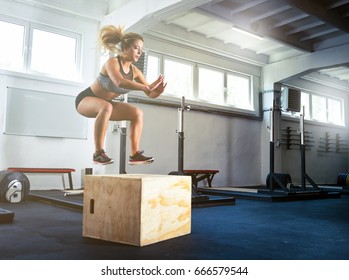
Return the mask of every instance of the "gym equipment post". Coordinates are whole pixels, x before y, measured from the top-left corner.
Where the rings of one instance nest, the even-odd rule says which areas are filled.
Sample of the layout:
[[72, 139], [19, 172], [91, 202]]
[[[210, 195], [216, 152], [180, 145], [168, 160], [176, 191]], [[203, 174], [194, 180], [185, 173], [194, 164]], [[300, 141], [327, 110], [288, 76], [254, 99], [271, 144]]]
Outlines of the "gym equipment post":
[[269, 166], [270, 168], [269, 173], [266, 180], [266, 184], [270, 191], [274, 192], [276, 185], [280, 187], [284, 191], [288, 192], [291, 184], [291, 178], [289, 174], [279, 173], [275, 173], [274, 170], [274, 147], [275, 143], [274, 128], [275, 124], [274, 123], [275, 103], [275, 100], [274, 100], [272, 108], [270, 110], [270, 159]]
[[[181, 104], [178, 108], [178, 129], [176, 132], [178, 136], [178, 170], [170, 172], [169, 175], [187, 175], [184, 171], [184, 115], [184, 111], [188, 111], [192, 108], [190, 106], [185, 104], [185, 97], [183, 96], [181, 100]], [[215, 196], [215, 197], [200, 193], [192, 184], [192, 205], [200, 207], [210, 206], [229, 205], [235, 205], [235, 198], [230, 196], [228, 197]]]
[[[301, 159], [300, 166], [301, 184], [300, 186], [296, 186], [292, 184], [290, 175], [281, 173], [274, 173], [274, 115], [273, 117], [274, 105], [271, 111], [270, 140], [270, 172], [267, 177], [267, 187], [269, 188], [268, 192], [283, 192], [287, 194], [287, 195], [291, 194], [292, 196], [299, 195], [312, 195], [314, 198], [319, 197], [331, 197], [337, 196], [340, 194], [335, 192], [330, 193], [325, 190], [318, 187], [318, 186], [306, 172], [305, 156], [305, 152], [306, 146], [305, 141], [304, 118], [304, 114], [305, 110], [303, 105], [300, 115], [299, 131], [300, 137], [300, 145]], [[277, 191], [274, 189], [275, 185], [281, 187]], [[311, 184], [307, 188], [306, 182], [307, 181]]]
[[119, 164], [119, 174], [126, 174], [126, 141], [127, 131], [126, 122], [124, 121], [122, 121], [118, 128], [120, 132], [120, 145]]
[[306, 172], [305, 161], [305, 146], [304, 133], [305, 135], [304, 126], [304, 116], [305, 108], [303, 105], [302, 110], [300, 116], [300, 141], [301, 161], [301, 188], [304, 190], [306, 190], [306, 181], [308, 181], [312, 186], [315, 190], [321, 190], [318, 186], [311, 178]]
[[190, 106], [185, 104], [185, 97], [183, 96], [181, 100], [181, 105], [178, 109], [178, 129], [176, 132], [178, 136], [178, 169], [179, 170], [170, 172], [169, 175], [184, 175], [184, 128], [184, 112], [185, 110], [189, 111], [190, 110]]

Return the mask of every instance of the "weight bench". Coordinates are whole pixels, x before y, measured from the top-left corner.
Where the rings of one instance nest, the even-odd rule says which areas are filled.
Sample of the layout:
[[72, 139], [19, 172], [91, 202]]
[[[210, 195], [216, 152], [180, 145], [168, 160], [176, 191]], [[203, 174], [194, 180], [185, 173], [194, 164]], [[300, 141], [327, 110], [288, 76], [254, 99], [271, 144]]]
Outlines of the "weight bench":
[[212, 187], [212, 181], [215, 174], [219, 173], [219, 171], [217, 170], [183, 170], [184, 175], [190, 175], [192, 178], [192, 183], [195, 188], [197, 188], [198, 182], [207, 179], [209, 187]]
[[68, 174], [69, 184], [70, 189], [72, 190], [73, 188], [72, 176], [71, 173], [76, 171], [74, 170], [76, 169], [66, 168], [26, 168], [14, 167], [10, 167], [6, 169], [8, 170], [7, 171], [19, 172], [26, 173], [33, 173], [58, 174], [62, 174], [63, 176], [63, 185], [64, 183], [64, 174]]

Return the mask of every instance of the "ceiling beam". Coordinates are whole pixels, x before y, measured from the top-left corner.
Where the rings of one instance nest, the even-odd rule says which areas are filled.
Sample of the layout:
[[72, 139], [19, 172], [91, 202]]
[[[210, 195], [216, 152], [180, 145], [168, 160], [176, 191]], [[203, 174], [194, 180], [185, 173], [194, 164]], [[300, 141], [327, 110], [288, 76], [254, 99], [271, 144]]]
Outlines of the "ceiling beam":
[[250, 2], [252, 1], [243, 4], [238, 7], [235, 8], [230, 10], [231, 15], [239, 13], [251, 8], [252, 8], [267, 1], [268, 0], [257, 0]]
[[[219, 40], [211, 38], [207, 38], [197, 33], [188, 33], [182, 28], [175, 26], [170, 26], [160, 23], [144, 34], [147, 38], [147, 47], [152, 48], [152, 43], [157, 45], [161, 42], [168, 43], [168, 48], [171, 48], [171, 52], [176, 55], [183, 56], [186, 58], [192, 59], [192, 55], [189, 53], [192, 51], [198, 55], [198, 50], [205, 54], [207, 54], [213, 58], [217, 55], [220, 57], [224, 57], [245, 63], [261, 67], [268, 63], [269, 56], [262, 54], [257, 55], [254, 51], [241, 49], [237, 46], [233, 44], [225, 44]], [[190, 52], [183, 52], [183, 48], [187, 48]], [[149, 38], [153, 38], [156, 40], [149, 42]]]
[[223, 18], [236, 27], [241, 29], [252, 34], [262, 37], [270, 38], [277, 41], [301, 50], [309, 52], [313, 51], [313, 44], [309, 41], [301, 41], [301, 37], [300, 34], [294, 34], [290, 36], [285, 35], [287, 31], [282, 28], [272, 28], [272, 26], [268, 24], [263, 21], [254, 23], [251, 22], [251, 15], [247, 16], [239, 13], [232, 16], [229, 10], [219, 5], [203, 5], [198, 9], [219, 18]]
[[297, 21], [303, 19], [307, 17], [309, 17], [309, 15], [304, 13], [291, 17], [287, 18], [281, 21], [274, 24], [273, 24], [272, 28], [275, 28], [283, 26]]
[[289, 30], [291, 31], [286, 32], [287, 35], [289, 35], [304, 31], [309, 29], [325, 24], [321, 21], [317, 21], [315, 22], [314, 22], [300, 26], [296, 28]]
[[255, 22], [263, 20], [270, 17], [275, 16], [275, 15], [286, 11], [292, 8], [292, 7], [288, 5], [284, 5], [284, 6], [274, 9], [268, 11], [264, 13], [258, 15], [251, 18], [251, 22]]
[[338, 1], [334, 3], [328, 5], [327, 8], [329, 9], [333, 9], [344, 5], [349, 4], [349, 0], [340, 0], [342, 1]]
[[188, 32], [195, 31], [201, 28], [205, 28], [203, 27], [210, 25], [212, 21], [209, 19], [205, 19], [205, 20], [190, 26], [191, 27], [186, 28], [187, 33]]
[[176, 14], [172, 16], [170, 16], [163, 21], [167, 24], [172, 24], [179, 20], [180, 20], [184, 17], [190, 13], [188, 11], [184, 11], [183, 13]]
[[327, 68], [336, 67], [343, 65], [347, 65], [349, 62], [349, 54], [348, 50], [349, 44], [335, 47], [311, 53], [269, 64], [263, 67], [264, 76], [265, 78], [264, 83], [269, 87], [277, 82], [282, 82], [290, 80], [318, 70]]
[[330, 28], [332, 29], [328, 29], [321, 31], [312, 33], [312, 34], [305, 36], [301, 38], [301, 41], [310, 40], [316, 38], [333, 33], [338, 31], [338, 29], [336, 28]]
[[[215, 36], [219, 35], [223, 33], [229, 32], [231, 29], [232, 28], [228, 28], [223, 26], [221, 28], [217, 29], [213, 32], [212, 33], [208, 33], [205, 37], [207, 38], [211, 38]], [[232, 41], [230, 40], [226, 40], [225, 43], [229, 43]]]
[[272, 51], [276, 51], [278, 49], [283, 48], [283, 45], [275, 44], [271, 44], [273, 45], [266, 46], [256, 51], [256, 54], [260, 54], [267, 53]]
[[326, 6], [319, 1], [303, 0], [276, 0], [282, 3], [286, 3], [293, 6], [298, 9], [311, 15], [345, 32], [349, 33], [349, 18], [342, 17], [342, 15], [332, 9], [329, 10]]

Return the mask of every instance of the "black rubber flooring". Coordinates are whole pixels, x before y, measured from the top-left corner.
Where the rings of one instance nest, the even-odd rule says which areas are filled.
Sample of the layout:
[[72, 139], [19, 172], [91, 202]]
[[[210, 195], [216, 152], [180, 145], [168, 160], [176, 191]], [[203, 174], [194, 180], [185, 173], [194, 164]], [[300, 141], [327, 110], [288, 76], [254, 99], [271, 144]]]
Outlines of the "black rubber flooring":
[[[340, 198], [283, 202], [273, 202], [242, 199], [236, 199], [235, 205], [192, 208], [192, 230], [191, 234], [142, 247], [137, 247], [82, 237], [82, 213], [80, 209], [73, 210], [63, 206], [30, 200], [18, 204], [0, 203], [0, 208], [12, 211], [15, 215], [12, 223], [0, 224], [0, 260], [115, 260], [119, 259], [128, 260], [245, 260], [349, 260], [349, 196], [344, 195]], [[82, 196], [70, 196], [69, 199], [76, 203], [82, 202]], [[64, 198], [62, 192], [57, 192], [60, 198]]]

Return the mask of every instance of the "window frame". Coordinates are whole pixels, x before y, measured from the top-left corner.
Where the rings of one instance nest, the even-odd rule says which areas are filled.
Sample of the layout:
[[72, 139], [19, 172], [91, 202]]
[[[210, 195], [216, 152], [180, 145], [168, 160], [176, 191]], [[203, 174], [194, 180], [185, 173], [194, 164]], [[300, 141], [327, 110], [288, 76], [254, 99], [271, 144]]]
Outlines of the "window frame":
[[[20, 69], [16, 68], [0, 67], [0, 71], [6, 74], [11, 73], [11, 75], [29, 75], [33, 77], [37, 76], [59, 80], [77, 82], [81, 82], [82, 68], [82, 55], [83, 37], [82, 33], [77, 32], [58, 27], [40, 23], [22, 19], [0, 14], [0, 21], [6, 22], [11, 24], [15, 24], [24, 26], [23, 50], [22, 51], [22, 68]], [[59, 35], [73, 38], [76, 40], [75, 51], [74, 75], [72, 76], [57, 75], [36, 71], [31, 69], [32, 52], [33, 42], [33, 33], [34, 29]]]
[[[165, 68], [165, 64], [166, 60], [181, 64], [188, 66], [190, 66], [192, 69], [192, 79], [191, 81], [192, 85], [192, 89], [191, 93], [193, 97], [194, 98], [195, 98], [195, 94], [194, 90], [195, 86], [194, 87], [195, 79], [195, 72], [196, 72], [195, 68], [195, 63], [189, 61], [174, 57], [166, 55], [162, 55], [160, 58], [160, 69], [162, 73], [164, 73], [165, 78], [166, 80]], [[167, 96], [175, 98], [180, 98], [182, 97], [175, 94], [169, 93], [168, 93], [165, 88], [164, 96]], [[187, 98], [191, 100], [193, 100], [188, 97]]]
[[329, 104], [329, 100], [336, 101], [338, 101], [340, 106], [340, 112], [341, 122], [343, 126], [344, 124], [344, 116], [345, 112], [344, 107], [344, 100], [342, 99], [337, 98], [333, 98], [331, 97], [326, 99], [327, 107], [327, 121], [331, 124], [333, 124], [338, 125], [330, 121], [330, 117], [329, 115], [330, 111]]
[[[311, 120], [312, 120], [316, 122], [328, 123], [328, 114], [327, 99], [325, 96], [317, 94], [311, 94], [310, 97], [311, 103], [310, 101], [311, 106], [310, 110]], [[320, 111], [324, 111], [323, 114], [324, 114], [324, 118], [323, 120], [320, 116], [319, 118], [317, 113], [315, 116], [315, 106], [314, 102], [317, 98], [319, 103], [322, 98], [322, 100], [325, 106], [325, 108], [320, 108], [319, 112]]]
[[161, 64], [162, 60], [161, 55], [152, 53], [149, 54], [148, 51], [145, 50], [143, 51], [147, 57], [146, 62], [147, 60], [146, 68], [147, 66], [146, 74], [147, 75], [145, 75], [148, 81], [149, 82], [153, 81], [148, 79], [147, 77], [149, 70], [148, 71], [149, 63], [149, 56], [151, 56], [157, 59], [157, 71], [152, 79], [155, 79], [159, 77], [160, 73], [162, 73], [162, 66]]
[[[342, 126], [346, 126], [345, 123], [344, 101], [344, 99], [343, 98], [330, 96], [323, 94], [318, 93], [314, 93], [304, 92], [310, 95], [310, 112], [311, 118], [310, 120], [315, 122], [328, 124], [331, 125]], [[326, 115], [326, 120], [325, 122], [320, 120], [314, 119], [313, 112], [313, 101], [312, 97], [315, 96], [322, 98], [325, 98], [325, 103], [326, 109], [325, 107]], [[329, 121], [330, 117], [329, 116], [329, 100], [339, 101], [340, 102], [341, 112], [341, 123], [334, 123]]]
[[[239, 115], [261, 119], [260, 108], [254, 104], [255, 96], [253, 84], [254, 79], [252, 74], [241, 73], [232, 69], [228, 69], [221, 67], [187, 59], [160, 53], [160, 52], [150, 50], [146, 50], [147, 54], [149, 55], [158, 57], [160, 61], [160, 73], [164, 73], [164, 60], [166, 59], [177, 61], [184, 64], [189, 64], [193, 65], [193, 99], [188, 100], [189, 104], [196, 105], [206, 111], [208, 110], [227, 115]], [[199, 67], [201, 67], [220, 72], [224, 74], [223, 81], [224, 81], [223, 90], [224, 104], [218, 104], [198, 99], [199, 93]], [[235, 75], [239, 77], [246, 77], [249, 81], [249, 98], [250, 108], [243, 108], [226, 104], [227, 87], [227, 74], [231, 75]], [[152, 103], [159, 103], [162, 101], [178, 102], [182, 96], [163, 94]], [[136, 97], [132, 99], [141, 99], [143, 98]]]
[[[227, 82], [226, 75], [226, 71], [223, 70], [216, 67], [206, 65], [197, 63], [197, 89], [196, 94], [194, 93], [195, 100], [205, 103], [215, 105], [226, 106], [226, 86]], [[205, 98], [200, 97], [200, 69], [202, 69], [216, 72], [222, 75], [223, 80], [223, 84], [221, 85], [223, 90], [222, 95], [223, 103], [213, 103], [212, 101], [204, 99]]]
[[[340, 97], [334, 96], [330, 96], [325, 94], [314, 92], [307, 90], [301, 90], [301, 95], [305, 94], [309, 96], [308, 97], [309, 108], [306, 108], [306, 112], [304, 117], [306, 121], [318, 124], [335, 126], [342, 127], [346, 127], [345, 111], [344, 104], [344, 99]], [[313, 96], [319, 97], [321, 98], [325, 98], [325, 103], [326, 108], [324, 109], [326, 112], [326, 120], [324, 121], [319, 119], [315, 119], [314, 117]], [[341, 123], [337, 123], [331, 122], [329, 120], [329, 109], [328, 104], [329, 104], [328, 100], [340, 101], [341, 113]], [[285, 117], [296, 118], [294, 117], [299, 118], [300, 113], [294, 113], [290, 112], [282, 111], [282, 115]], [[305, 106], [304, 105], [301, 101], [301, 107]], [[302, 102], [302, 97], [301, 100]]]
[[227, 104], [226, 106], [227, 106], [244, 110], [251, 110], [251, 111], [255, 110], [254, 108], [254, 104], [253, 85], [253, 79], [252, 75], [245, 74], [231, 71], [227, 71], [226, 74], [226, 80], [225, 103], [227, 102], [228, 88], [228, 75], [234, 76], [242, 78], [246, 78], [248, 80], [249, 94], [248, 99], [250, 107], [248, 108], [243, 107], [245, 108], [234, 106], [236, 105], [231, 105]]
[[13, 68], [5, 67], [0, 66], [1, 71], [10, 71], [21, 72], [21, 73], [25, 72], [25, 69], [27, 69], [27, 63], [28, 49], [29, 33], [30, 23], [27, 21], [21, 19], [8, 16], [1, 14], [0, 15], [0, 21], [5, 22], [11, 24], [24, 26], [23, 42], [22, 57], [22, 67], [21, 69], [17, 68]]

